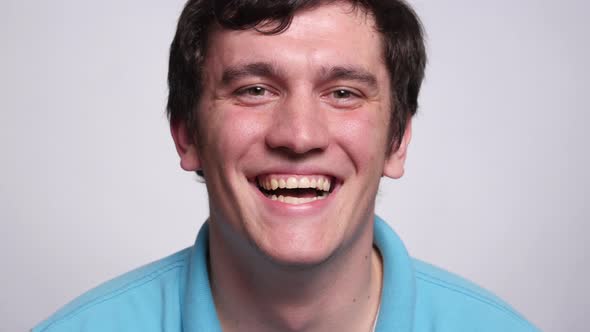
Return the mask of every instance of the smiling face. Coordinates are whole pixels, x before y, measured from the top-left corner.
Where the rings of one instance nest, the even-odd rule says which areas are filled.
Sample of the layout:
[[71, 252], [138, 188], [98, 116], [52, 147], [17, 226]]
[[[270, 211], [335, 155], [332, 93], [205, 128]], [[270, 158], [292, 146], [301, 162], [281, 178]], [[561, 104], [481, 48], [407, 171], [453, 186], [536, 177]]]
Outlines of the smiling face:
[[372, 17], [343, 3], [334, 3], [298, 13], [287, 30], [277, 35], [264, 35], [252, 29], [241, 31], [218, 29], [212, 32], [204, 66], [204, 87], [199, 104], [196, 146], [188, 135], [185, 124], [173, 124], [172, 130], [183, 168], [192, 171], [201, 168], [204, 173], [210, 201], [211, 236], [234, 250], [254, 249], [279, 264], [304, 265], [321, 263], [343, 248], [350, 247], [360, 237], [371, 234], [375, 198], [381, 176], [398, 177], [402, 175], [406, 147], [410, 134], [409, 127], [399, 149], [391, 153], [387, 151], [390, 108], [390, 78], [384, 62], [380, 35], [375, 31]]

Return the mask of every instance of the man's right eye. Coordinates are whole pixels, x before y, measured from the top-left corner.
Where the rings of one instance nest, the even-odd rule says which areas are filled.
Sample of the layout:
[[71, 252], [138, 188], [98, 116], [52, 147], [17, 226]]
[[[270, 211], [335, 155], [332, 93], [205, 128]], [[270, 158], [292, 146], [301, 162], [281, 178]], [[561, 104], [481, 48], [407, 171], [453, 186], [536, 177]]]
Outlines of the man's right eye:
[[234, 98], [237, 103], [246, 106], [257, 106], [262, 105], [275, 100], [278, 95], [275, 91], [270, 88], [263, 85], [250, 85], [237, 89], [234, 93]]
[[264, 96], [264, 95], [269, 93], [269, 91], [265, 88], [261, 86], [250, 86], [252, 87], [248, 87], [237, 90], [236, 93], [239, 96], [248, 96], [259, 97]]

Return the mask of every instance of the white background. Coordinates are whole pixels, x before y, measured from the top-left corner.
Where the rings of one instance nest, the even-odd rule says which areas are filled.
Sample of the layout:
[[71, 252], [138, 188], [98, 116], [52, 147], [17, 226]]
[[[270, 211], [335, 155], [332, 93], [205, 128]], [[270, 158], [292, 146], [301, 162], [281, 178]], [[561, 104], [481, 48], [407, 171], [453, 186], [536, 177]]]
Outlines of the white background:
[[[497, 293], [545, 331], [584, 331], [588, 324], [590, 271], [588, 261], [590, 162], [588, 144], [590, 55], [588, 1], [522, 1], [417, 0], [412, 1], [426, 26], [430, 59], [405, 177], [398, 181], [384, 181], [378, 200], [378, 213], [390, 222], [405, 241], [412, 255], [460, 274]], [[73, 1], [1, 0], [0, 13], [0, 332], [24, 331], [80, 293], [112, 277], [190, 245], [207, 213], [205, 189], [191, 174], [181, 172], [165, 118], [167, 55], [183, 0]]]

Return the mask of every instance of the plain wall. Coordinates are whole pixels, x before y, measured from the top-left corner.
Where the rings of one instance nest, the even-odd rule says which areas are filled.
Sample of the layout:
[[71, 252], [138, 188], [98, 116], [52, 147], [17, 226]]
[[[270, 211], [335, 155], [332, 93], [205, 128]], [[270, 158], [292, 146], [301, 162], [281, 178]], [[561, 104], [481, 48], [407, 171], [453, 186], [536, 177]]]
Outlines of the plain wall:
[[[545, 331], [583, 331], [590, 323], [587, 315], [590, 304], [588, 253], [590, 165], [587, 128], [589, 120], [589, 4], [585, 1], [522, 1], [414, 0], [414, 6], [422, 18], [428, 35], [429, 63], [405, 175], [400, 181], [384, 180], [378, 199], [377, 213], [388, 220], [405, 241], [411, 254], [464, 276], [498, 294]], [[205, 188], [193, 175], [181, 171], [165, 118], [167, 55], [183, 0], [80, 1], [32, 1], [2, 0], [0, 4], [0, 217], [0, 332], [24, 331], [84, 291], [126, 271], [191, 245], [208, 212]]]

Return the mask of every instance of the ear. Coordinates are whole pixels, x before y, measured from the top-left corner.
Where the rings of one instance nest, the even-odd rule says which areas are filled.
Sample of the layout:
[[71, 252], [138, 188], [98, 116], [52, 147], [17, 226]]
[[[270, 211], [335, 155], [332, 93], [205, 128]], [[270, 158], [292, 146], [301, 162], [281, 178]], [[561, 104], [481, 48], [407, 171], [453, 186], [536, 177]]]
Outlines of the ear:
[[195, 141], [189, 131], [185, 122], [176, 120], [170, 122], [171, 133], [176, 147], [177, 152], [180, 158], [180, 166], [186, 171], [196, 171], [200, 169], [201, 165]]
[[404, 167], [407, 154], [407, 150], [411, 139], [412, 131], [412, 120], [410, 117], [406, 123], [406, 127], [398, 148], [397, 150], [392, 150], [389, 155], [385, 162], [383, 171], [383, 175], [394, 179], [398, 179], [402, 177], [404, 173]]

